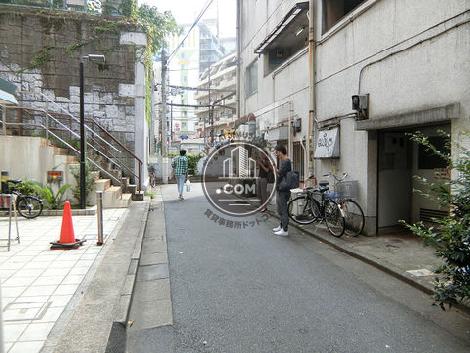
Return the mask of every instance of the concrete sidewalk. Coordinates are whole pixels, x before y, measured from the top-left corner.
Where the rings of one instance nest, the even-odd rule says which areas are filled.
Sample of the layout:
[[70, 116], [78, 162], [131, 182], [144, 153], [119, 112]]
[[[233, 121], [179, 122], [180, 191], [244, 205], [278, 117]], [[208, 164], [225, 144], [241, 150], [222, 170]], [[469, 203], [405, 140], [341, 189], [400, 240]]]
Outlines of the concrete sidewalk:
[[[31, 220], [20, 218], [19, 222], [20, 243], [12, 240], [11, 250], [7, 251], [5, 238], [8, 233], [8, 218], [0, 218], [0, 234], [1, 238], [0, 259], [0, 275], [2, 282], [2, 300], [5, 352], [13, 353], [24, 352], [32, 353], [39, 352], [43, 347], [51, 331], [58, 320], [66, 310], [74, 295], [81, 287], [83, 282], [103, 248], [96, 246], [97, 229], [96, 216], [73, 216], [73, 221], [76, 238], [88, 240], [84, 245], [78, 249], [69, 251], [59, 250], [50, 250], [49, 242], [58, 240], [61, 226], [61, 217], [41, 217]], [[104, 228], [105, 238], [109, 237], [120, 224], [120, 220], [124, 219], [128, 211], [124, 209], [110, 209], [104, 211]]]
[[[442, 264], [442, 260], [437, 257], [431, 247], [426, 247], [421, 239], [411, 235], [383, 235], [371, 237], [364, 236], [350, 237], [345, 234], [340, 238], [336, 238], [330, 234], [323, 224], [300, 225], [290, 220], [290, 225], [312, 236], [342, 252], [346, 253], [367, 263], [399, 279], [404, 281], [429, 294], [433, 294], [433, 283], [435, 276], [434, 271], [438, 266]], [[277, 214], [274, 207], [270, 206], [268, 212], [273, 216], [277, 218]]]
[[133, 202], [128, 210], [128, 214], [120, 229], [105, 246], [92, 276], [80, 292], [78, 300], [67, 308], [68, 318], [57, 323], [47, 341], [43, 353], [87, 353], [124, 352], [126, 336], [125, 330], [127, 324], [129, 309], [133, 294], [137, 268], [139, 262], [143, 235], [146, 227], [149, 205], [149, 201]]

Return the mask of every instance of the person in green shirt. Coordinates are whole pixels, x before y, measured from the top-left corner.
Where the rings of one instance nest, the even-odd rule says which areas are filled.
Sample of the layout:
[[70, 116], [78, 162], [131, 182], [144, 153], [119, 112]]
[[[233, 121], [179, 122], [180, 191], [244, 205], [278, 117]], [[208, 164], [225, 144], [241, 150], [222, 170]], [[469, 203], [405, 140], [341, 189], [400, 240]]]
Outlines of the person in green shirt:
[[181, 150], [180, 152], [180, 156], [177, 157], [173, 160], [172, 165], [173, 170], [174, 168], [174, 173], [176, 178], [179, 196], [179, 200], [184, 200], [183, 194], [185, 182], [186, 180], [188, 168], [188, 159], [186, 155], [186, 151], [185, 150]]

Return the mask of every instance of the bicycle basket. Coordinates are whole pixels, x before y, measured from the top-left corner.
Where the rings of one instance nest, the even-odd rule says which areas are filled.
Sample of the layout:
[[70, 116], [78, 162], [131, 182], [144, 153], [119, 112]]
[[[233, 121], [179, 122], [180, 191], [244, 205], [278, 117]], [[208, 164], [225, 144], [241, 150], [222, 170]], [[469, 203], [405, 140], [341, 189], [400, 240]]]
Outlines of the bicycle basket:
[[325, 193], [326, 198], [332, 200], [336, 201], [343, 198], [342, 194], [338, 192], [335, 192], [329, 191]]
[[352, 180], [354, 181], [346, 181], [340, 182], [336, 185], [335, 190], [338, 198], [347, 199], [357, 199], [358, 195], [358, 181]]

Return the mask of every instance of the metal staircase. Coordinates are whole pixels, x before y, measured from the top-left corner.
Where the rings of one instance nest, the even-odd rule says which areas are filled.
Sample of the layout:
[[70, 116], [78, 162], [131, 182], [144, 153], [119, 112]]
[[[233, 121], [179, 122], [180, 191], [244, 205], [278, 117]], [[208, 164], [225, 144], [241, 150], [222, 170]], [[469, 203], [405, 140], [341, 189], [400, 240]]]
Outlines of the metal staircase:
[[[46, 138], [53, 145], [67, 149], [71, 155], [80, 156], [79, 144], [80, 138], [80, 120], [44, 95], [40, 93], [47, 105], [48, 110], [25, 106], [1, 106], [0, 131], [5, 135], [28, 136], [37, 136]], [[110, 183], [109, 187], [120, 187], [119, 196], [121, 192], [132, 194], [132, 200], [140, 200], [142, 196], [142, 172], [143, 162], [126, 146], [92, 118], [86, 118], [85, 122], [87, 155], [87, 159], [93, 169], [99, 171], [102, 178], [109, 179]]]

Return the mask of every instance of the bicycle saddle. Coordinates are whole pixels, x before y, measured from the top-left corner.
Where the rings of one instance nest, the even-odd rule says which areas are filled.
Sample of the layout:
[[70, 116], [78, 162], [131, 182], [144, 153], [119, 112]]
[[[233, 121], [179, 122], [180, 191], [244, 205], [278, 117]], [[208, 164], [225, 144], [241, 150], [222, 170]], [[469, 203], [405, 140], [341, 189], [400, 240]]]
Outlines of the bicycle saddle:
[[17, 185], [15, 184], [19, 184], [23, 181], [20, 179], [15, 179], [13, 180], [7, 180], [8, 183], [11, 183]]

